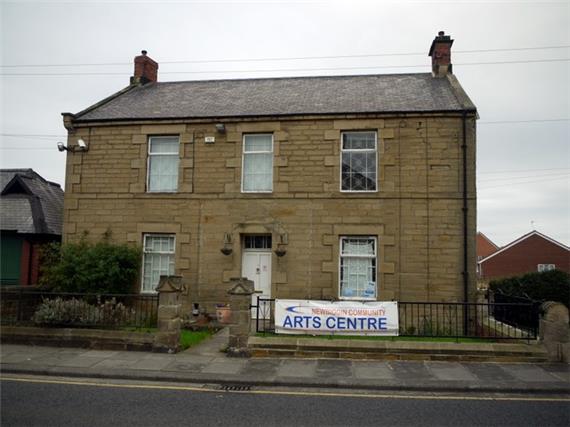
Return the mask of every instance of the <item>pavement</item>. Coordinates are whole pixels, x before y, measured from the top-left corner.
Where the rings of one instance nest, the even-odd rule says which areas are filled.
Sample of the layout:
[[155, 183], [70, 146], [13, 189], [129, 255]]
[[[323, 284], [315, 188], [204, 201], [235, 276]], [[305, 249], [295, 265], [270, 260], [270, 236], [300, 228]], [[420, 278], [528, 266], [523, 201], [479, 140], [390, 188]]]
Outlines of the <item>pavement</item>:
[[177, 354], [171, 354], [125, 351], [113, 351], [7, 344], [0, 346], [0, 373], [99, 378], [229, 385], [235, 387], [267, 386], [286, 387], [306, 387], [396, 391], [518, 393], [570, 395], [570, 365], [560, 363], [495, 363], [420, 361], [398, 361], [280, 358], [230, 358], [220, 351], [227, 345], [227, 328], [197, 346]]

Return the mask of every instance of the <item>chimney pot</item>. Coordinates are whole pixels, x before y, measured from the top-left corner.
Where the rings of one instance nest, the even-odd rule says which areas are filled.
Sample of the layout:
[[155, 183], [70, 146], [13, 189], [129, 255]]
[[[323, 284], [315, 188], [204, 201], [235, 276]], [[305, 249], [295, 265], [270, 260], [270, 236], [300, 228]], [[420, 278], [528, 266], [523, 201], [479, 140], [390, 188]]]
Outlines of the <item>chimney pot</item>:
[[130, 78], [130, 84], [143, 85], [150, 82], [157, 82], [157, 76], [159, 67], [157, 62], [156, 62], [148, 56], [146, 50], [142, 50], [141, 55], [134, 57], [134, 75]]
[[439, 31], [438, 34], [438, 36], [444, 36], [445, 35], [444, 31]]

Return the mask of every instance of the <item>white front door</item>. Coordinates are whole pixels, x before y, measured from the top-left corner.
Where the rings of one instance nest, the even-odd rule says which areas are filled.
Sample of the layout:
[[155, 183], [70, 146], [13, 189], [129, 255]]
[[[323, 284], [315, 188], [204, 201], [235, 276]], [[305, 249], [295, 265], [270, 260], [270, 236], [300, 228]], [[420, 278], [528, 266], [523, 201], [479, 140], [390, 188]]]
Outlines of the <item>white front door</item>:
[[[257, 305], [257, 296], [271, 298], [271, 249], [267, 250], [245, 250], [243, 254], [242, 276], [246, 277], [254, 282], [254, 289], [257, 291], [261, 291], [252, 295], [252, 305]], [[257, 313], [256, 309], [252, 309], [252, 318], [257, 318]], [[269, 313], [265, 313], [265, 310], [263, 310], [264, 317], [269, 317]]]

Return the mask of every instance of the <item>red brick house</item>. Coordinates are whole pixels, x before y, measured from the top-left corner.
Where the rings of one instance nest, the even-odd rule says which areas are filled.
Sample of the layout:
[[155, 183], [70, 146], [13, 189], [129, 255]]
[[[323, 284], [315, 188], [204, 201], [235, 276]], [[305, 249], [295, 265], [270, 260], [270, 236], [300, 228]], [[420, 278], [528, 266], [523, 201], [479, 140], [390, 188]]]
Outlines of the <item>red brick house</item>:
[[544, 271], [555, 269], [565, 271], [570, 273], [570, 248], [559, 242], [537, 231], [532, 231], [482, 259], [478, 263], [478, 268], [480, 279], [487, 280], [502, 277], [507, 277], [519, 275], [531, 272]]
[[476, 238], [476, 244], [477, 262], [487, 257], [493, 253], [500, 249], [500, 247], [490, 240], [487, 236], [480, 232], [478, 232]]

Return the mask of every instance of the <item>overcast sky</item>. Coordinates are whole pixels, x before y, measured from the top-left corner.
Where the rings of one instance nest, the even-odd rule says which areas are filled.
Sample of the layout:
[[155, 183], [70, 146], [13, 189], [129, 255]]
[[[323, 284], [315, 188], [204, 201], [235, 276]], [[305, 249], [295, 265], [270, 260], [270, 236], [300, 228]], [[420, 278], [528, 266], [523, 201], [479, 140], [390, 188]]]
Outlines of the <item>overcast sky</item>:
[[570, 199], [569, 104], [570, 10], [568, 1], [359, 1], [82, 1], [0, 1], [1, 76], [0, 145], [0, 168], [32, 168], [45, 178], [63, 184], [65, 175], [65, 154], [57, 152], [56, 142], [66, 140], [60, 112], [77, 112], [128, 85], [133, 59], [143, 48], [160, 64], [159, 81], [256, 77], [430, 72], [428, 49], [437, 31], [444, 30], [455, 40], [452, 50], [454, 72], [478, 109], [478, 229], [501, 246], [534, 228], [570, 246]]

